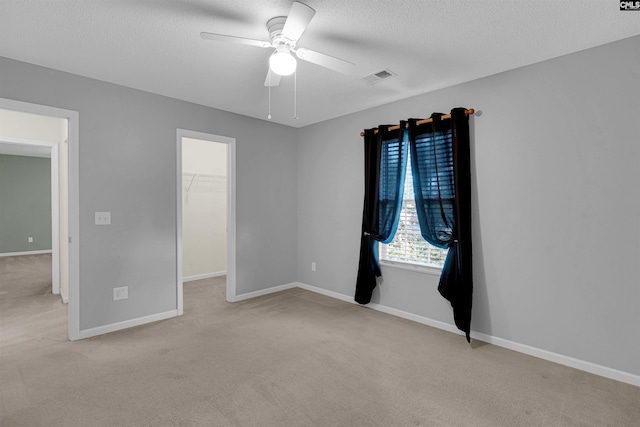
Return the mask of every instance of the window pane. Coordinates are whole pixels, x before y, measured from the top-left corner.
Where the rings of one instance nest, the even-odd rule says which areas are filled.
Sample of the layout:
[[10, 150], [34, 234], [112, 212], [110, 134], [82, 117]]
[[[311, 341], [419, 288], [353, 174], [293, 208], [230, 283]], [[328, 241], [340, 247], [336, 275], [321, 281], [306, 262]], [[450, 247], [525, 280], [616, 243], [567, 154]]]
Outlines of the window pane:
[[380, 250], [380, 255], [381, 259], [430, 266], [442, 267], [446, 258], [447, 250], [438, 248], [431, 245], [421, 236], [415, 204], [411, 170], [411, 162], [407, 162], [407, 172], [405, 183], [404, 197], [397, 231], [393, 241], [387, 245], [381, 245]]

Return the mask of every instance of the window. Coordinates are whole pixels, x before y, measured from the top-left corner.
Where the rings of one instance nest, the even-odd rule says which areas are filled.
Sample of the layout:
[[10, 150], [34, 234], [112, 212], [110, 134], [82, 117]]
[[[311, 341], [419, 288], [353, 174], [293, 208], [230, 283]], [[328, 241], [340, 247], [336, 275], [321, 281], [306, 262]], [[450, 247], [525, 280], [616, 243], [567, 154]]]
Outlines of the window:
[[428, 243], [421, 235], [417, 216], [413, 186], [411, 166], [411, 162], [407, 160], [407, 166], [403, 200], [398, 227], [393, 241], [388, 244], [380, 244], [380, 257], [381, 261], [388, 261], [392, 263], [397, 263], [431, 267], [442, 268], [447, 254], [447, 250], [438, 248]]

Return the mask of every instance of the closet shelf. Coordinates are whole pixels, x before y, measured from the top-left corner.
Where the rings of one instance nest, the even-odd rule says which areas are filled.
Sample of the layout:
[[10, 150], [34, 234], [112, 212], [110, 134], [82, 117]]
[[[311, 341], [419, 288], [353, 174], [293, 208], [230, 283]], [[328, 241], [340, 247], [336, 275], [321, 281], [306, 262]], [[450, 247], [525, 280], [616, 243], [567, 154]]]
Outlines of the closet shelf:
[[226, 183], [227, 177], [224, 175], [209, 174], [188, 172], [182, 172], [183, 180], [186, 178], [189, 182], [186, 191], [188, 193], [195, 181], [196, 187], [203, 186], [207, 186], [222, 183]]

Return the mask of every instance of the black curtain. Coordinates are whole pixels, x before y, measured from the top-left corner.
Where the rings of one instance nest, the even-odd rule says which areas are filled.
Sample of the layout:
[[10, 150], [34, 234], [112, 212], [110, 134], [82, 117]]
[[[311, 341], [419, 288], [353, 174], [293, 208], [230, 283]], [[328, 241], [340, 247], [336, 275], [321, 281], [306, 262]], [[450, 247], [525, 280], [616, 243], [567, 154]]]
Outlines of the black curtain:
[[438, 288], [441, 295], [452, 303], [455, 325], [465, 333], [467, 339], [470, 343], [470, 329], [473, 285], [472, 268], [470, 149], [468, 118], [465, 108], [452, 109], [450, 119], [442, 120], [440, 113], [434, 113], [431, 117], [433, 122], [419, 125], [415, 119], [408, 120], [409, 149], [410, 153], [417, 213], [422, 236], [433, 246], [449, 249], [442, 271]]
[[393, 240], [397, 227], [402, 203], [407, 156], [407, 133], [403, 126], [397, 131], [390, 131], [388, 126], [379, 126], [377, 132], [373, 129], [365, 130], [364, 141], [365, 163], [365, 190], [360, 255], [355, 297], [355, 301], [361, 304], [366, 304], [370, 302], [373, 290], [376, 285], [376, 278], [381, 275], [378, 260], [378, 242], [389, 243]]

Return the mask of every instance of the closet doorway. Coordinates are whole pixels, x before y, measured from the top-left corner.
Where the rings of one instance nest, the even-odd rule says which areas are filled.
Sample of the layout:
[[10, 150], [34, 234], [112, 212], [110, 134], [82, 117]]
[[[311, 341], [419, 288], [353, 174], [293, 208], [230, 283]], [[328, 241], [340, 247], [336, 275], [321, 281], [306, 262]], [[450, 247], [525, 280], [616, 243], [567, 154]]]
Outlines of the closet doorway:
[[235, 172], [235, 139], [226, 137], [178, 129], [178, 163], [177, 234], [178, 266], [177, 288], [178, 314], [183, 314], [183, 283], [198, 280], [220, 277], [226, 277], [226, 299], [232, 302], [235, 298], [235, 187], [234, 182]]

